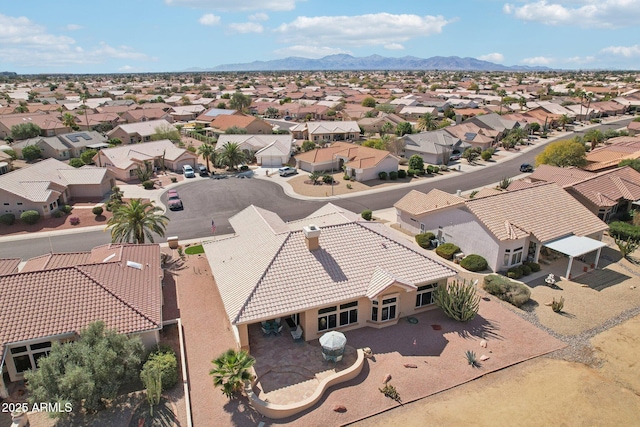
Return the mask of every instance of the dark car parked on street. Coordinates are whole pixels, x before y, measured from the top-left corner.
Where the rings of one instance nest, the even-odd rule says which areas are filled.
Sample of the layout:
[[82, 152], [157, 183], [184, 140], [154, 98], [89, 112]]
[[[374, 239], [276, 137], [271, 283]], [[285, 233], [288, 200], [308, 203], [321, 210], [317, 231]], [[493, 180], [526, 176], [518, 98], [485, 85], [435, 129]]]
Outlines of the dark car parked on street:
[[520, 165], [520, 172], [533, 172], [534, 169], [532, 165], [527, 163], [525, 163]]

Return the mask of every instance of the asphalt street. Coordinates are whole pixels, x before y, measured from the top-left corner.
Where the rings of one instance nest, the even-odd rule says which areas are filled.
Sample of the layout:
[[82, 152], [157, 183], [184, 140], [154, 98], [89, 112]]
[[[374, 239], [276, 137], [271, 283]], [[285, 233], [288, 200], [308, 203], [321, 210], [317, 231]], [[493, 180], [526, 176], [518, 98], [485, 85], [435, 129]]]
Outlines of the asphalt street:
[[[213, 237], [211, 230], [211, 221], [215, 221], [217, 236], [234, 232], [227, 219], [252, 204], [277, 213], [286, 221], [302, 218], [322, 206], [327, 201], [306, 201], [292, 198], [286, 195], [281, 186], [271, 181], [252, 178], [230, 178], [225, 180], [207, 179], [200, 179], [177, 188], [185, 208], [180, 211], [168, 211], [167, 215], [170, 219], [165, 236], [177, 236], [181, 239], [188, 239]], [[425, 184], [410, 187], [394, 188], [380, 192], [348, 198], [335, 198], [332, 203], [354, 212], [360, 212], [365, 209], [377, 210], [391, 207], [394, 203], [413, 189], [424, 192], [437, 188], [453, 194], [458, 190], [466, 191], [496, 183], [504, 177], [520, 176], [519, 165], [523, 163], [535, 164], [535, 157], [545, 148], [541, 145], [512, 159], [488, 167], [479, 165], [474, 172], [448, 172], [448, 179], [433, 181], [428, 177], [421, 178]], [[54, 251], [59, 252], [85, 251], [110, 241], [110, 235], [102, 231], [92, 231], [80, 234], [58, 235], [0, 243], [0, 258], [21, 257], [25, 259]], [[612, 128], [616, 129], [625, 126], [631, 119], [599, 126], [602, 131]], [[577, 129], [575, 133], [580, 134], [585, 131]], [[167, 240], [162, 238], [155, 241], [162, 242]], [[282, 178], [275, 176], [273, 180]], [[166, 202], [165, 194], [162, 202]]]

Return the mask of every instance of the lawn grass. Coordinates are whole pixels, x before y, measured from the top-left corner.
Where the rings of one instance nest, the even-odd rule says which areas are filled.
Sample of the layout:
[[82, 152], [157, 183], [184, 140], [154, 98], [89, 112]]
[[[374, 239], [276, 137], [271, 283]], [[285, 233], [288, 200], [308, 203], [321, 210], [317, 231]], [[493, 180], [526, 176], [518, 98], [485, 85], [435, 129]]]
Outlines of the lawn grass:
[[185, 249], [185, 253], [188, 255], [192, 255], [204, 253], [204, 250], [202, 245], [200, 244], [201, 245], [192, 246]]

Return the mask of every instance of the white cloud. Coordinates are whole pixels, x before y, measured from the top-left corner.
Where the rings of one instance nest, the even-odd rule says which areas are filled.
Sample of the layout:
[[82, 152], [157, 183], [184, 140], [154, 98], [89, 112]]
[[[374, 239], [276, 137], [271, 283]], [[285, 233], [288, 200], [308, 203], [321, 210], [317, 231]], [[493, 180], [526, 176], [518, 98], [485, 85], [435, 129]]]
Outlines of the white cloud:
[[547, 65], [553, 62], [553, 58], [550, 58], [541, 56], [537, 56], [537, 57], [526, 58], [521, 61], [522, 63], [530, 65]]
[[404, 43], [414, 38], [427, 36], [440, 33], [445, 26], [452, 21], [447, 21], [443, 16], [421, 16], [410, 14], [400, 14], [379, 13], [354, 16], [338, 16], [298, 17], [290, 23], [284, 24], [277, 28], [276, 32], [281, 34], [286, 38], [293, 38], [306, 45], [329, 46], [335, 45], [358, 46], [381, 46]]
[[127, 71], [131, 71], [135, 68], [129, 65], [126, 65], [119, 68], [118, 67], [118, 71], [122, 71], [126, 72]]
[[207, 13], [209, 14], [205, 14], [199, 18], [199, 23], [206, 26], [213, 26], [219, 24], [221, 19], [220, 17], [215, 15], [211, 13]]
[[384, 48], [390, 50], [404, 50], [405, 48], [402, 44], [396, 43], [391, 43], [384, 45]]
[[292, 56], [298, 56], [308, 58], [320, 58], [328, 55], [341, 54], [352, 54], [351, 51], [336, 48], [313, 46], [299, 45], [295, 45], [273, 51], [278, 55], [283, 57]]
[[615, 55], [622, 56], [629, 58], [637, 56], [640, 56], [640, 44], [630, 46], [612, 46], [602, 49], [601, 53], [607, 53]]
[[575, 56], [573, 57], [567, 58], [565, 62], [573, 64], [581, 65], [584, 64], [593, 63], [597, 59], [593, 56], [587, 56], [583, 57], [579, 56]]
[[304, 0], [235, 0], [231, 1], [227, 0], [164, 0], [167, 5], [192, 7], [209, 9], [213, 10], [230, 11], [265, 10], [286, 11], [295, 9], [296, 3]]
[[578, 26], [586, 28], [616, 28], [628, 26], [635, 26], [640, 18], [640, 1], [636, 0], [555, 0], [549, 1], [545, 0], [533, 1], [528, 1], [522, 6], [506, 3], [503, 8], [503, 12], [524, 21], [538, 22], [547, 25], [563, 25]]
[[68, 24], [65, 28], [70, 31], [74, 31], [79, 30], [85, 27], [82, 26], [77, 24]]
[[232, 23], [227, 26], [232, 32], [237, 33], [243, 34], [254, 33], [262, 33], [264, 29], [262, 25], [258, 23], [252, 22], [247, 22], [243, 23]]
[[500, 53], [489, 53], [491, 54], [482, 55], [477, 58], [484, 61], [487, 61], [497, 63], [503, 63], [504, 59], [504, 55]]
[[267, 21], [269, 18], [269, 16], [265, 13], [260, 12], [251, 15], [247, 18], [251, 21]]
[[70, 65], [104, 63], [107, 58], [147, 61], [156, 60], [147, 55], [136, 51], [128, 46], [113, 47], [101, 42], [97, 47], [89, 48], [79, 46], [73, 38], [66, 36], [60, 36], [49, 33], [46, 28], [24, 17], [13, 17], [0, 14], [0, 62], [22, 67], [47, 65], [53, 67]]

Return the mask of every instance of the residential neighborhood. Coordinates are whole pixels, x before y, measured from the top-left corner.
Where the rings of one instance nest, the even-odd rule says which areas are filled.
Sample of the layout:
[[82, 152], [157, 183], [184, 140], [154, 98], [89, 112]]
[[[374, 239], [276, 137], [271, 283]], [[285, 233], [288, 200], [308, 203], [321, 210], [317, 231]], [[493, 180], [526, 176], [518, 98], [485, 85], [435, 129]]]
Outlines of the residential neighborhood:
[[[518, 377], [529, 385], [545, 381], [539, 393], [560, 401], [555, 380], [571, 391], [585, 377], [595, 377], [603, 395], [624, 395], [608, 414], [623, 424], [638, 414], [638, 379], [631, 360], [640, 316], [640, 215], [640, 73], [619, 71], [550, 72], [396, 71], [328, 71], [201, 72], [48, 76], [0, 76], [0, 305], [0, 402], [12, 410], [0, 414], [0, 424], [54, 426], [56, 421], [32, 408], [33, 402], [58, 396], [74, 408], [63, 420], [84, 425], [153, 425], [161, 414], [174, 425], [397, 425], [385, 416], [412, 417], [450, 397], [456, 405], [472, 404], [473, 387], [514, 391]], [[73, 372], [59, 361], [67, 358], [78, 365], [77, 387], [65, 387]], [[568, 425], [608, 425], [591, 412], [582, 422], [559, 422]], [[101, 370], [81, 356], [84, 347], [106, 366]], [[106, 362], [107, 346], [113, 346], [114, 367]], [[576, 401], [589, 402], [590, 393], [576, 392]], [[109, 387], [83, 387], [93, 381]]]

